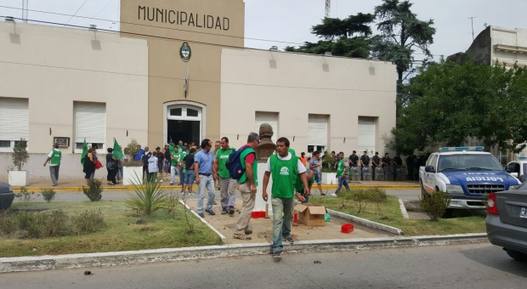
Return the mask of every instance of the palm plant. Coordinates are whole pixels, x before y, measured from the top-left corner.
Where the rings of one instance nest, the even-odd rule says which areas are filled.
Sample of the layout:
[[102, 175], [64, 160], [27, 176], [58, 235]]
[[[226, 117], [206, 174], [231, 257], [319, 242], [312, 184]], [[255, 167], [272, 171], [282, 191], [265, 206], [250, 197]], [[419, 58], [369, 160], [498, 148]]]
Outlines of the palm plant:
[[135, 175], [133, 183], [134, 183], [135, 198], [127, 201], [127, 206], [135, 210], [139, 213], [144, 216], [148, 216], [159, 209], [166, 208], [166, 204], [168, 200], [166, 195], [161, 189], [161, 184], [155, 179], [146, 180], [142, 183], [139, 177]]

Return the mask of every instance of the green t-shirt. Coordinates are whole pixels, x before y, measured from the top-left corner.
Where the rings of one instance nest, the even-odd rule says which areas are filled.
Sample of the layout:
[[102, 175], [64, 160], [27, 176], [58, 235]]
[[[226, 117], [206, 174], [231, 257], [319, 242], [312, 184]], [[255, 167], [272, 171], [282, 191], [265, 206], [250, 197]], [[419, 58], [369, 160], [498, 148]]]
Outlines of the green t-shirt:
[[[241, 154], [240, 157], [241, 165], [244, 170], [244, 172], [240, 179], [238, 181], [239, 184], [245, 184], [247, 181], [247, 176], [245, 170], [245, 161], [247, 156], [252, 153], [256, 154], [254, 149], [250, 147], [246, 147], [248, 148], [244, 148], [244, 150]], [[253, 163], [253, 167], [254, 183], [257, 187], [258, 183], [258, 176], [257, 167], [258, 163], [256, 159], [256, 155], [255, 154], [255, 159]]]
[[342, 176], [343, 176], [344, 170], [344, 162], [345, 161], [341, 160], [338, 162], [337, 169], [337, 177]]
[[224, 179], [228, 179], [230, 178], [230, 174], [226, 166], [227, 161], [228, 163], [229, 155], [236, 150], [232, 148], [228, 148], [226, 149], [220, 148], [216, 153], [216, 159], [218, 163], [218, 174], [220, 178]]
[[50, 166], [59, 166], [61, 161], [61, 151], [57, 149], [53, 149], [53, 151], [51, 153]]
[[272, 198], [276, 198], [289, 199], [293, 198], [295, 191], [295, 187], [298, 180], [298, 158], [294, 155], [291, 156], [291, 159], [287, 160], [282, 160], [274, 153], [270, 158], [270, 166], [272, 178]]

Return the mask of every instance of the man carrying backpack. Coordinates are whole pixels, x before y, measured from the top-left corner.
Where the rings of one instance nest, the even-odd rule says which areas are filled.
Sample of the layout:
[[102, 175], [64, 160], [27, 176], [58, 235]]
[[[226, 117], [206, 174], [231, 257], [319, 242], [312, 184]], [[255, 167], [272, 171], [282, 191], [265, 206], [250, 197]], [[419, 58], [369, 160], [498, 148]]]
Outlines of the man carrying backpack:
[[[253, 132], [249, 134], [246, 145], [242, 147], [229, 158], [229, 172], [233, 178], [238, 179], [239, 189], [242, 200], [242, 206], [239, 220], [236, 225], [236, 230], [233, 237], [236, 239], [245, 240], [251, 240], [252, 230], [250, 224], [251, 214], [254, 208], [257, 188], [257, 168], [256, 153], [254, 149], [259, 145], [259, 135]], [[236, 163], [232, 163], [231, 160], [236, 160]], [[241, 174], [239, 178], [237, 173]]]
[[268, 199], [267, 189], [271, 175], [272, 177], [271, 201], [273, 213], [273, 233], [271, 250], [273, 258], [276, 262], [281, 261], [281, 254], [283, 250], [282, 239], [292, 243], [293, 239], [291, 233], [292, 218], [294, 205], [294, 198], [295, 194], [299, 201], [303, 202], [305, 200], [303, 196], [296, 191], [297, 182], [301, 180], [306, 195], [309, 195], [309, 188], [306, 176], [306, 169], [297, 156], [289, 150], [290, 143], [287, 138], [282, 137], [277, 140], [276, 145], [276, 153], [270, 156], [267, 162], [267, 166], [263, 181], [263, 190], [262, 197], [266, 202]]
[[236, 181], [231, 178], [229, 171], [226, 166], [228, 160], [231, 153], [236, 150], [229, 147], [229, 139], [226, 137], [222, 137], [220, 143], [220, 148], [216, 151], [216, 155], [214, 163], [214, 175], [215, 181], [219, 183], [221, 195], [222, 214], [229, 214], [230, 216], [234, 216], [235, 210], [234, 211], [235, 199], [234, 192]]

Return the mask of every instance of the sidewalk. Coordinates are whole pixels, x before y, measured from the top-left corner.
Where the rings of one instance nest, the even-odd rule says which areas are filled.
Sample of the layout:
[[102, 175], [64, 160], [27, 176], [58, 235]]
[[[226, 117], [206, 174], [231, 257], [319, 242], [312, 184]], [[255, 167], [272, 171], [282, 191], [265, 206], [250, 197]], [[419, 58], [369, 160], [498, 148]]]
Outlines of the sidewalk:
[[[82, 192], [82, 186], [87, 184], [84, 179], [64, 179], [59, 181], [59, 185], [55, 187], [51, 186], [50, 180], [46, 178], [33, 178], [28, 186], [26, 186], [28, 191], [40, 192], [42, 190], [51, 188], [58, 192]], [[387, 181], [366, 181], [362, 182], [350, 182], [350, 187], [353, 189], [364, 189], [376, 187], [384, 189], [416, 189], [420, 187], [416, 182], [399, 181], [401, 182]], [[116, 185], [107, 185], [107, 181], [104, 179], [98, 179], [102, 182], [105, 191], [133, 191], [134, 187], [130, 185], [126, 186], [120, 184]], [[163, 182], [162, 189], [167, 190], [177, 190], [181, 187], [177, 185], [171, 185], [167, 182]], [[335, 185], [322, 185], [322, 189], [325, 191], [335, 190], [337, 186]], [[20, 187], [13, 187], [14, 192], [20, 191]], [[315, 185], [312, 189], [317, 190]]]

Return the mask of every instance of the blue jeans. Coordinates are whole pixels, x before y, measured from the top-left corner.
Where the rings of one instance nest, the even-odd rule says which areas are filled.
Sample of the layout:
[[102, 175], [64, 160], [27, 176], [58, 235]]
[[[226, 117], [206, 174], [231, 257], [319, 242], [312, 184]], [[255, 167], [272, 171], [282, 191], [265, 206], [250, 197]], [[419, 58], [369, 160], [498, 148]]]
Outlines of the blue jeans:
[[273, 233], [271, 250], [273, 254], [280, 253], [283, 251], [282, 239], [291, 236], [291, 230], [293, 211], [293, 206], [294, 202], [293, 198], [287, 199], [276, 198], [272, 198], [273, 222]]
[[338, 179], [338, 187], [335, 193], [336, 194], [338, 194], [342, 188], [344, 186], [349, 192], [350, 190], [350, 188], [346, 177], [342, 176], [339, 176]]
[[208, 195], [207, 206], [207, 210], [212, 210], [215, 196], [214, 189], [214, 184], [213, 177], [211, 176], [199, 175], [200, 179], [198, 194], [197, 213], [199, 214], [203, 214], [204, 212], [204, 206], [205, 192], [207, 191]]

